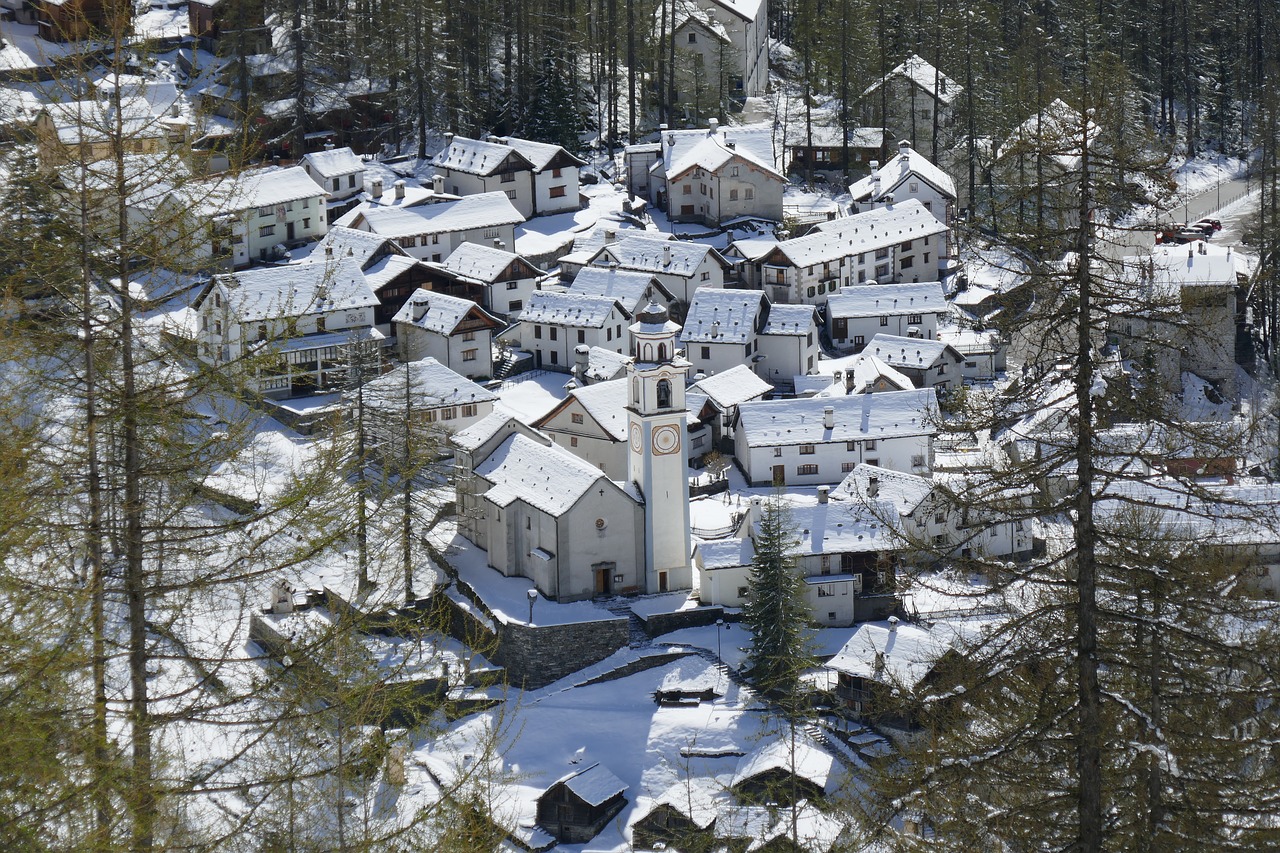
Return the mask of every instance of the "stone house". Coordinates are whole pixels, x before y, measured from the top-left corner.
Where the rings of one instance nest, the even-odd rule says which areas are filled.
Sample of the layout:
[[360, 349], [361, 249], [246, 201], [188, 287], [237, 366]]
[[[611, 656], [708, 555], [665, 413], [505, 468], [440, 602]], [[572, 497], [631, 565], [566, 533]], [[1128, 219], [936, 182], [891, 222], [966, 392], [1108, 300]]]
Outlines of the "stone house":
[[504, 326], [503, 322], [471, 301], [419, 288], [392, 319], [402, 359], [413, 362], [428, 356], [469, 379], [488, 379], [493, 372], [492, 355], [493, 338]]
[[952, 227], [957, 194], [954, 180], [943, 170], [912, 148], [905, 139], [899, 143], [898, 154], [882, 165], [875, 161], [870, 162], [870, 174], [850, 186], [852, 201], [852, 213], [858, 213], [911, 199], [917, 200], [945, 226]]
[[774, 242], [760, 240], [742, 241], [732, 244], [725, 254], [732, 260], [740, 259], [744, 286], [763, 290], [774, 303], [824, 304], [840, 287], [873, 282], [881, 284], [923, 280], [936, 281], [947, 250], [947, 229], [918, 200], [907, 201], [818, 224], [805, 236]]
[[[725, 98], [711, 98], [707, 106], [719, 105], [726, 100], [741, 101], [750, 96], [764, 95], [768, 82], [768, 4], [763, 0], [714, 0], [706, 4], [667, 0], [675, 3], [673, 36], [678, 53], [676, 82], [677, 100], [688, 113], [694, 105], [709, 100], [698, 91], [700, 77], [715, 75], [714, 90], [725, 89]], [[663, 2], [654, 16], [672, 13]], [[699, 75], [694, 70], [708, 69]]]
[[794, 745], [785, 738], [770, 738], [763, 741], [755, 748], [740, 759], [730, 784], [730, 790], [743, 800], [759, 804], [774, 803], [785, 808], [804, 800], [808, 801], [821, 800], [837, 773], [834, 757], [803, 734], [796, 738]]
[[460, 246], [467, 242], [491, 245], [496, 240], [510, 246], [515, 244], [515, 226], [525, 221], [504, 193], [494, 192], [467, 196], [456, 201], [425, 204], [410, 207], [382, 206], [360, 209], [350, 221], [350, 227], [392, 239], [414, 258], [440, 263]]
[[861, 462], [911, 473], [926, 473], [932, 469], [932, 437], [936, 434], [937, 404], [934, 390], [926, 389], [835, 397], [821, 397], [747, 402], [740, 405], [735, 430], [735, 455], [751, 485], [813, 485], [838, 483]]
[[839, 350], [861, 353], [873, 336], [883, 334], [932, 340], [937, 339], [940, 322], [950, 312], [942, 287], [938, 282], [888, 285], [881, 284], [845, 286], [829, 297], [827, 307], [827, 331], [833, 346]]
[[501, 191], [524, 218], [575, 210], [579, 207], [579, 169], [587, 163], [559, 146], [511, 137], [490, 137], [486, 141], [446, 134], [446, 147], [433, 158], [432, 165], [437, 176], [443, 179], [445, 189], [454, 195], [467, 196]]
[[162, 114], [157, 116], [150, 100], [138, 94], [121, 95], [118, 114], [111, 98], [100, 98], [45, 104], [36, 116], [33, 126], [38, 156], [42, 167], [49, 169], [71, 163], [88, 163], [111, 158], [113, 141], [119, 133], [130, 154], [157, 154], [168, 150], [171, 131]]
[[215, 365], [240, 363], [254, 375], [249, 384], [261, 395], [278, 398], [294, 397], [341, 387], [349, 381], [350, 348], [358, 342], [382, 340], [374, 325], [374, 313], [379, 301], [354, 258], [340, 258], [284, 266], [274, 266], [215, 276], [193, 303], [197, 319], [197, 354], [202, 360]]
[[624, 794], [628, 786], [601, 764], [595, 763], [584, 769], [575, 771], [556, 781], [537, 800], [537, 823], [563, 843], [585, 843], [595, 837], [626, 805]]
[[961, 386], [963, 379], [964, 356], [943, 341], [898, 336], [880, 333], [874, 336], [867, 344], [863, 352], [881, 360], [902, 374], [908, 376], [916, 388], [930, 387], [940, 390]]
[[952, 138], [949, 132], [954, 120], [956, 102], [965, 88], [914, 53], [865, 89], [859, 99], [861, 123], [865, 126], [883, 127], [890, 139], [907, 139], [913, 148], [932, 142], [934, 127], [938, 128], [940, 146]]

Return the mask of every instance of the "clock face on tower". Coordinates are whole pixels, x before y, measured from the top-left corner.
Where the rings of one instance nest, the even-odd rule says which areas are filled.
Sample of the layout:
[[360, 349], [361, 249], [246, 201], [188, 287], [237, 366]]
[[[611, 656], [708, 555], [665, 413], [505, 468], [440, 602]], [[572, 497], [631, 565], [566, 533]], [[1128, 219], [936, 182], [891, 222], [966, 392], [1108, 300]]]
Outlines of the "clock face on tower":
[[631, 422], [630, 427], [630, 443], [633, 451], [638, 453], [641, 451], [643, 442], [642, 430], [640, 424], [636, 422]]
[[680, 449], [680, 432], [676, 426], [664, 425], [654, 429], [652, 436], [652, 444], [653, 452], [658, 455], [664, 455], [676, 452]]

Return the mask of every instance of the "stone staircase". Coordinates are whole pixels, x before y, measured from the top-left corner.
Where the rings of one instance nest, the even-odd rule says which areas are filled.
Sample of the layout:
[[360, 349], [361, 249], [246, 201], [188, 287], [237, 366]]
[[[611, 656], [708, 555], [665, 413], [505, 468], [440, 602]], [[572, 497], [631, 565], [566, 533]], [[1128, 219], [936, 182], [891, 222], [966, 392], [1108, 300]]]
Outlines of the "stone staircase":
[[494, 367], [492, 379], [500, 381], [522, 372], [529, 370], [533, 361], [532, 353], [517, 351], [508, 351]]

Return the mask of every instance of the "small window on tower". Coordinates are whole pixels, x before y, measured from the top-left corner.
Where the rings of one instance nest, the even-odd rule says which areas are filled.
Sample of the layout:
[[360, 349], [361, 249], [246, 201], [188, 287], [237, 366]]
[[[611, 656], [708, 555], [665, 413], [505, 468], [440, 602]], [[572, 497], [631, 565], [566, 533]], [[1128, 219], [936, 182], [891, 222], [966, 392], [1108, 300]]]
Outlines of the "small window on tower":
[[671, 406], [671, 382], [665, 378], [658, 381], [656, 389], [657, 405], [661, 408], [667, 408]]

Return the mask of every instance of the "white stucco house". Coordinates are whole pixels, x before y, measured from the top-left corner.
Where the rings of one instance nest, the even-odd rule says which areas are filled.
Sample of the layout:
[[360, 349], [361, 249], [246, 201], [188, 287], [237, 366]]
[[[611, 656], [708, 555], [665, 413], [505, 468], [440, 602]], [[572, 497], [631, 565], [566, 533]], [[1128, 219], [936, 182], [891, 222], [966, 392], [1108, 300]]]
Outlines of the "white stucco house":
[[954, 210], [957, 199], [955, 183], [950, 175], [923, 155], [914, 150], [905, 139], [899, 142], [897, 154], [881, 165], [875, 161], [870, 164], [870, 174], [850, 186], [852, 201], [851, 213], [859, 213], [885, 206], [893, 202], [904, 202], [910, 199], [917, 200], [945, 226], [949, 228], [953, 225]]
[[[659, 5], [657, 15], [671, 15], [666, 2], [674, 2], [674, 38], [676, 50], [680, 55], [676, 80], [678, 103], [691, 111], [701, 102], [708, 106], [720, 106], [719, 92], [723, 86], [725, 100], [741, 101], [747, 97], [764, 95], [768, 80], [768, 0], [712, 0], [706, 3], [697, 3], [690, 0], [666, 0]], [[701, 75], [695, 75], [692, 69], [705, 69]], [[725, 78], [708, 81], [713, 75]]]
[[413, 434], [420, 435], [436, 432], [444, 450], [446, 436], [469, 427], [492, 413], [497, 395], [442, 364], [431, 356], [402, 364], [364, 384], [361, 397], [371, 438], [375, 444], [387, 445], [383, 451], [395, 457], [403, 456], [404, 424], [407, 411]]
[[855, 395], [746, 402], [739, 406], [735, 434], [735, 455], [752, 485], [814, 485], [838, 483], [861, 462], [910, 473], [926, 473], [932, 469], [932, 440], [937, 431], [938, 413], [935, 391], [926, 389]]
[[698, 288], [687, 312], [680, 340], [695, 374], [711, 375], [721, 373], [741, 364], [748, 364], [758, 376], [773, 385], [790, 385], [797, 374], [805, 374], [815, 369], [819, 353], [817, 314], [812, 305], [774, 305], [759, 291], [724, 288]]
[[884, 334], [933, 340], [937, 338], [940, 321], [947, 316], [949, 309], [941, 284], [935, 281], [923, 283], [855, 285], [842, 287], [828, 298], [826, 323], [829, 337], [836, 349], [860, 353], [869, 341], [878, 334]]
[[717, 288], [725, 285], [726, 276], [731, 273], [731, 265], [715, 248], [705, 244], [676, 240], [651, 238], [644, 232], [624, 232], [618, 239], [607, 242], [588, 262], [593, 266], [616, 265], [619, 270], [647, 273], [660, 281], [676, 300], [688, 304], [695, 290], [701, 287]]
[[428, 357], [434, 358], [446, 367], [469, 379], [488, 378], [492, 375], [492, 348], [494, 336], [504, 327], [503, 322], [472, 301], [420, 288], [413, 293], [392, 320], [402, 358], [407, 361], [416, 361]]
[[350, 348], [356, 342], [381, 341], [383, 337], [373, 326], [378, 299], [355, 258], [343, 257], [286, 266], [272, 266], [215, 276], [193, 303], [197, 318], [197, 355], [210, 364], [240, 364], [251, 377], [250, 384], [258, 393], [272, 397], [295, 397], [342, 386], [349, 380]]
[[577, 346], [600, 347], [624, 354], [631, 347], [626, 330], [632, 319], [616, 299], [609, 297], [535, 290], [521, 313], [514, 333], [521, 349], [533, 353], [536, 368], [569, 371], [575, 364], [574, 352]]
[[498, 246], [467, 242], [462, 244], [441, 263], [430, 262], [429, 266], [451, 280], [451, 285], [462, 289], [478, 291], [479, 303], [488, 310], [503, 317], [514, 317], [522, 310], [530, 297], [546, 274], [528, 259]]
[[[956, 102], [965, 88], [920, 56], [913, 54], [868, 86], [859, 97], [861, 123], [865, 126], [883, 127], [891, 139], [907, 139], [914, 149], [929, 145], [932, 156], [939, 157], [943, 145], [949, 144], [952, 137], [950, 130], [954, 121]], [[935, 126], [938, 131], [939, 152], [932, 149]]]
[[962, 385], [965, 357], [944, 341], [884, 334], [877, 334], [871, 338], [863, 352], [881, 360], [899, 372], [909, 377], [916, 388], [929, 387], [942, 390]]
[[493, 192], [467, 196], [457, 201], [426, 204], [410, 207], [382, 206], [359, 210], [348, 224], [353, 228], [374, 233], [393, 240], [412, 256], [420, 260], [441, 262], [460, 246], [468, 242], [492, 245], [495, 239], [514, 247], [515, 226], [525, 221], [504, 193]]
[[305, 154], [299, 163], [308, 176], [325, 190], [328, 204], [328, 219], [330, 223], [340, 215], [358, 202], [365, 189], [364, 181], [365, 165], [363, 160], [348, 147], [334, 148], [330, 146], [323, 150]]
[[560, 146], [512, 137], [492, 137], [482, 140], [446, 134], [446, 147], [431, 160], [436, 175], [443, 179], [444, 189], [455, 195], [465, 196], [501, 191], [524, 218], [579, 209], [579, 169], [587, 163]]

